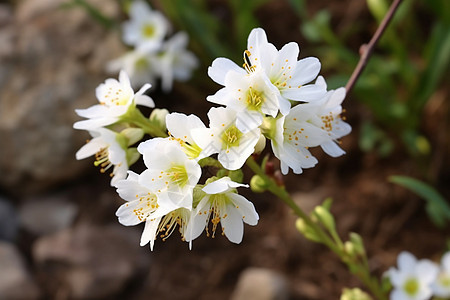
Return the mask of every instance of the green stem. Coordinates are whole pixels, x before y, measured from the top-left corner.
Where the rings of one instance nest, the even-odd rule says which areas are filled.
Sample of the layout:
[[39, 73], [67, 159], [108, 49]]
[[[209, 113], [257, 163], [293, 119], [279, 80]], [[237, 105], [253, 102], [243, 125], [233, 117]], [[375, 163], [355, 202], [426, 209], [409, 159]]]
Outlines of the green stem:
[[148, 134], [154, 137], [167, 137], [168, 135], [167, 133], [160, 128], [154, 124], [139, 111], [141, 110], [139, 110], [134, 107], [131, 107], [125, 115], [121, 117], [121, 120], [130, 123], [139, 127], [147, 134]]
[[[320, 238], [321, 242], [327, 246], [331, 250], [338, 255], [342, 262], [344, 262], [349, 268], [352, 263], [349, 259], [349, 255], [344, 250], [340, 238], [334, 236], [332, 237], [341, 243], [335, 243], [319, 225], [312, 221], [310, 217], [296, 204], [285, 189], [286, 188], [278, 186], [274, 180], [265, 174], [263, 170], [251, 156], [246, 162], [246, 163], [254, 173], [263, 178], [267, 185], [267, 190], [285, 202], [294, 212], [297, 216], [304, 220], [305, 223], [316, 232], [316, 235]], [[386, 294], [384, 294], [378, 281], [371, 277], [368, 267], [366, 263], [352, 262], [357, 263], [360, 268], [359, 272], [354, 273], [361, 280], [377, 299], [382, 300], [387, 300]]]

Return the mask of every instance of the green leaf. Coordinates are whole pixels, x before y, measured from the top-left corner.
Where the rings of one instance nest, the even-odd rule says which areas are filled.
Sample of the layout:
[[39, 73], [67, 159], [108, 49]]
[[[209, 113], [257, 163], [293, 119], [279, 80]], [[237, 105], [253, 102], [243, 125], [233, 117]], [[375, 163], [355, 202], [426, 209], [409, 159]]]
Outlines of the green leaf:
[[96, 21], [103, 26], [108, 29], [110, 29], [117, 26], [117, 22], [113, 19], [106, 16], [98, 9], [89, 3], [84, 0], [73, 0], [69, 2], [67, 2], [62, 4], [61, 8], [70, 8], [77, 7], [77, 6], [82, 8]]
[[443, 196], [431, 186], [423, 182], [413, 178], [406, 176], [391, 176], [387, 179], [391, 182], [399, 185], [413, 192], [425, 200], [426, 200], [426, 209], [429, 216], [435, 225], [441, 228], [445, 226], [447, 221], [450, 221], [450, 206]]

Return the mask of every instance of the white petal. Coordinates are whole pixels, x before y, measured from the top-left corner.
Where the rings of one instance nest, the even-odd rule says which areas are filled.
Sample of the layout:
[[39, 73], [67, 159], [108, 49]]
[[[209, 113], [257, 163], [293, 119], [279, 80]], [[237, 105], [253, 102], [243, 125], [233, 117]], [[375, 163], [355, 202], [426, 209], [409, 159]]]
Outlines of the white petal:
[[406, 295], [402, 289], [395, 289], [391, 292], [390, 296], [390, 300], [411, 300], [413, 299]]
[[303, 85], [310, 82], [316, 78], [320, 71], [321, 66], [320, 62], [317, 58], [313, 57], [308, 57], [298, 61], [295, 67], [294, 73], [292, 76], [293, 81], [293, 85]]
[[314, 84], [308, 84], [310, 85], [306, 85], [299, 87], [301, 88], [296, 88], [284, 89], [282, 92], [283, 97], [284, 97], [290, 100], [301, 101], [308, 102], [321, 99], [325, 94], [326, 92], [327, 91], [322, 88]]
[[446, 252], [443, 256], [441, 260], [441, 262], [443, 269], [447, 271], [448, 272], [450, 272], [450, 251]]
[[96, 130], [102, 127], [115, 123], [118, 119], [117, 117], [107, 117], [103, 118], [98, 118], [85, 120], [74, 123], [73, 127], [74, 129], [87, 130]]
[[86, 158], [95, 154], [101, 150], [103, 148], [107, 147], [107, 145], [103, 139], [99, 138], [94, 138], [86, 144], [79, 149], [76, 153], [76, 159], [78, 160]]
[[238, 211], [236, 210], [234, 206], [227, 206], [226, 214], [228, 215], [224, 218], [221, 218], [221, 225], [225, 235], [231, 242], [239, 244], [242, 240], [243, 236], [243, 225], [242, 218]]
[[185, 236], [187, 241], [191, 241], [199, 237], [206, 227], [207, 225], [207, 220], [210, 208], [209, 197], [207, 194], [200, 202], [197, 207], [193, 212], [193, 216], [189, 222], [187, 231], [189, 232], [189, 236]]
[[419, 261], [416, 267], [416, 273], [418, 277], [419, 277], [421, 282], [428, 284], [432, 283], [436, 278], [438, 274], [439, 270], [438, 266], [434, 263], [429, 260], [424, 259]]
[[215, 81], [217, 83], [221, 85], [225, 85], [225, 78], [226, 74], [230, 71], [234, 71], [243, 74], [245, 74], [245, 70], [244, 70], [236, 64], [230, 60], [226, 58], [216, 58], [208, 69], [208, 73], [209, 77]]
[[166, 124], [167, 128], [171, 135], [175, 137], [183, 140], [190, 143], [195, 143], [191, 135], [191, 130], [198, 128], [206, 128], [202, 121], [195, 115], [192, 114], [188, 116], [184, 114], [178, 113], [171, 113], [166, 116]]
[[259, 219], [259, 215], [258, 215], [254, 206], [252, 202], [248, 201], [247, 199], [240, 195], [235, 193], [228, 193], [227, 196], [232, 199], [234, 203], [236, 208], [239, 212], [242, 217], [242, 220], [246, 223], [253, 226], [257, 224]]
[[343, 155], [346, 153], [333, 141], [329, 141], [320, 145], [321, 147], [324, 151], [326, 153], [332, 157], [338, 157]]
[[397, 259], [397, 263], [400, 271], [403, 272], [407, 273], [411, 273], [413, 272], [415, 267], [416, 267], [417, 260], [414, 255], [406, 251], [402, 251], [399, 255]]
[[138, 105], [140, 105], [152, 108], [155, 107], [155, 104], [152, 98], [146, 95], [136, 95], [134, 99], [135, 99], [135, 103]]
[[318, 76], [316, 80], [315, 84], [321, 87], [326, 90], [327, 89], [327, 85], [325, 80], [323, 76]]
[[228, 177], [224, 177], [212, 182], [208, 184], [202, 189], [205, 193], [210, 194], [216, 194], [226, 192], [234, 188], [241, 187], [250, 187], [247, 185], [234, 182]]
[[198, 128], [191, 130], [191, 134], [192, 138], [197, 145], [202, 149], [202, 154], [206, 157], [219, 152], [221, 149], [221, 143], [219, 135], [215, 130], [208, 128]]
[[259, 127], [262, 124], [263, 120], [263, 116], [260, 112], [254, 111], [245, 110], [237, 113], [236, 124], [236, 126], [241, 132], [246, 133], [254, 129]]
[[108, 109], [106, 106], [102, 105], [95, 105], [85, 109], [76, 109], [75, 112], [80, 116], [86, 118], [96, 118], [103, 117], [107, 114], [108, 110]]
[[140, 246], [143, 246], [150, 242], [150, 247], [151, 251], [153, 251], [154, 243], [161, 218], [154, 218], [156, 219], [147, 220], [145, 224], [144, 230], [141, 237]]

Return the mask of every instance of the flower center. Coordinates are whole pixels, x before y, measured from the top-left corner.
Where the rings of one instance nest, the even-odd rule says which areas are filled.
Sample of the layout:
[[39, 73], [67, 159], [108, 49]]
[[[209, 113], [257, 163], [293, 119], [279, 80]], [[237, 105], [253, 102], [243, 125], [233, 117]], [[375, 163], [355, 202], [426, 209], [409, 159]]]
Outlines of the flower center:
[[164, 216], [160, 222], [158, 227], [157, 234], [160, 233], [162, 234], [160, 236], [164, 242], [174, 231], [177, 225], [179, 226], [179, 230], [182, 236], [182, 239], [185, 240], [185, 234], [184, 232], [189, 219], [189, 210], [184, 208], [180, 208], [171, 212]]
[[99, 166], [101, 167], [100, 170], [101, 173], [105, 173], [106, 171], [107, 170], [113, 166], [113, 165], [109, 160], [108, 153], [109, 155], [108, 148], [109, 147], [105, 147], [95, 154], [95, 160], [94, 164], [97, 168]]
[[187, 172], [185, 166], [181, 165], [172, 165], [172, 167], [166, 171], [171, 181], [181, 187], [184, 187], [188, 182], [189, 177]]
[[133, 211], [133, 212], [141, 222], [146, 221], [148, 218], [159, 206], [157, 203], [157, 198], [155, 194], [149, 192], [148, 194], [140, 197], [137, 195], [135, 196], [139, 198], [138, 200], [138, 204], [134, 210]]
[[147, 59], [143, 57], [142, 57], [137, 60], [136, 60], [134, 65], [137, 70], [144, 70], [148, 69], [149, 65], [149, 63]]
[[408, 295], [413, 296], [418, 292], [419, 288], [419, 284], [416, 278], [409, 278], [404, 284], [403, 288]]
[[114, 88], [110, 86], [107, 89], [106, 95], [104, 97], [104, 102], [100, 103], [104, 105], [111, 106], [115, 105], [117, 106], [122, 105], [126, 105], [127, 104], [129, 99], [129, 95], [126, 93], [120, 88]]
[[235, 125], [231, 125], [222, 133], [222, 137], [221, 137], [223, 144], [223, 149], [228, 149], [230, 148], [239, 146], [239, 142], [241, 137], [243, 134]]
[[264, 99], [263, 93], [255, 90], [251, 87], [249, 87], [246, 97], [246, 102], [248, 106], [248, 109], [253, 110], [259, 111]]
[[[169, 138], [178, 142], [182, 148], [183, 151], [189, 158], [193, 159], [198, 157], [202, 151], [202, 150], [199, 146], [194, 143], [195, 144], [191, 144], [179, 138], [176, 138], [172, 136], [169, 137]], [[170, 136], [170, 131], [169, 134]]]
[[445, 274], [441, 274], [438, 279], [439, 283], [443, 286], [449, 288], [450, 288], [450, 276]]
[[[206, 224], [206, 233], [208, 237], [210, 236], [214, 239], [217, 227], [220, 222], [222, 218], [226, 218], [227, 216], [226, 209], [226, 205], [231, 202], [226, 195], [222, 194], [216, 194], [210, 196], [209, 201], [211, 204], [209, 211], [199, 212], [208, 215]], [[212, 224], [211, 233], [209, 233], [208, 225], [210, 220]], [[223, 231], [224, 228], [222, 228], [222, 234], [224, 234]]]
[[142, 35], [146, 38], [151, 38], [155, 35], [156, 29], [155, 31], [155, 26], [151, 24], [145, 24], [142, 29]]

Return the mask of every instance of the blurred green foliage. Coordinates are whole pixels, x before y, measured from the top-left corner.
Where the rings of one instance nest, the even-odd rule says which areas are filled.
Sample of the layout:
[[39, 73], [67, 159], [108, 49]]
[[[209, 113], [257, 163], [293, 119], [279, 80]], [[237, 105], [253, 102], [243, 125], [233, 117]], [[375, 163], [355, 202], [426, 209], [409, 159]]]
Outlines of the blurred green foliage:
[[450, 206], [442, 195], [431, 186], [423, 182], [413, 178], [406, 176], [390, 176], [389, 181], [410, 190], [422, 198], [426, 201], [426, 210], [431, 221], [437, 226], [443, 229], [449, 220], [450, 222]]

